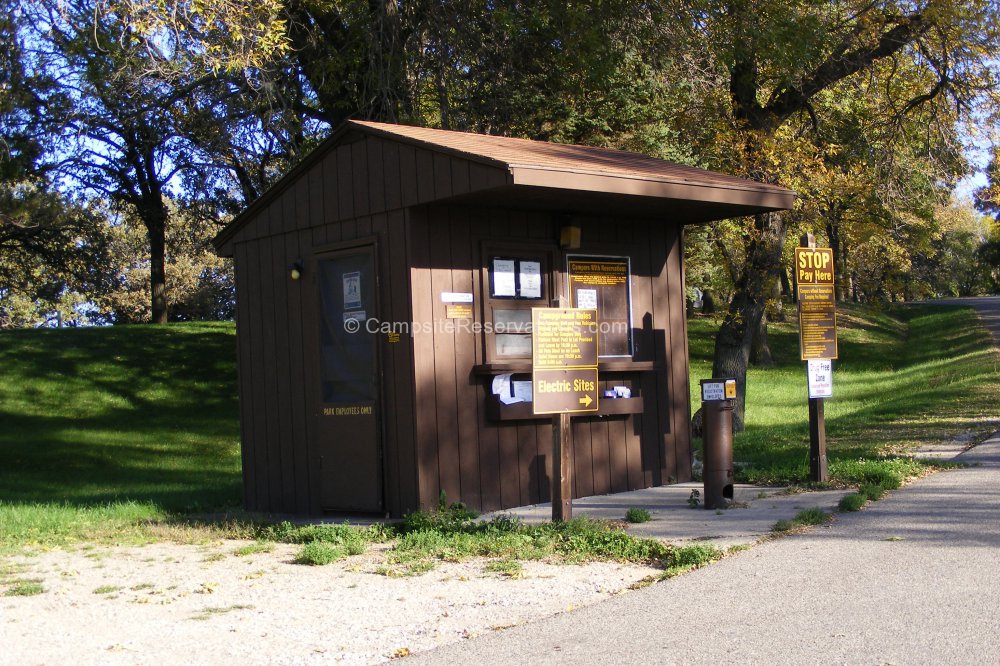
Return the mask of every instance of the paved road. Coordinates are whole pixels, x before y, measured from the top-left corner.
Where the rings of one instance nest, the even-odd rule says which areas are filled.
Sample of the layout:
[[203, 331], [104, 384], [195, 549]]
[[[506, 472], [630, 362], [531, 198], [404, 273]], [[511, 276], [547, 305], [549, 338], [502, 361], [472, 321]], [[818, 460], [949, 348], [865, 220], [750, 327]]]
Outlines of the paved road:
[[974, 307], [978, 312], [985, 325], [991, 332], [997, 345], [1000, 345], [1000, 297], [969, 297], [967, 298], [941, 299], [933, 301], [925, 301], [929, 304], [960, 305]]
[[620, 664], [833, 663], [888, 664], [1000, 664], [1000, 437], [996, 437], [958, 458], [974, 466], [939, 473], [890, 495], [861, 513], [839, 515], [833, 525], [767, 543], [690, 574], [590, 607], [407, 658], [407, 664]]
[[[838, 515], [833, 525], [769, 542], [704, 569], [596, 605], [407, 658], [407, 664], [477, 664], [725, 664], [838, 663], [861, 664], [1000, 664], [1000, 434], [958, 457], [971, 466], [941, 472], [894, 493], [860, 513]], [[1000, 342], [1000, 298], [955, 300], [976, 307]]]

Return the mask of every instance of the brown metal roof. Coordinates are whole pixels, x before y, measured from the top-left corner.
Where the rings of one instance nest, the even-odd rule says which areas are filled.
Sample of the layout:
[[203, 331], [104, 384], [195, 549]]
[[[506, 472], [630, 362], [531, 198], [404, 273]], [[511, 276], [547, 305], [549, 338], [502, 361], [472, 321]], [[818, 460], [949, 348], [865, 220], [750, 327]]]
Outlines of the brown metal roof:
[[796, 195], [792, 190], [624, 151], [364, 121], [348, 121], [223, 229], [212, 242], [220, 251], [240, 229], [338, 146], [371, 135], [482, 164], [505, 174], [505, 184], [453, 195], [447, 199], [457, 203], [570, 211], [574, 209], [662, 217], [684, 225], [791, 208]]
[[370, 129], [384, 136], [398, 138], [433, 149], [446, 149], [452, 153], [472, 159], [484, 160], [509, 169], [533, 169], [557, 171], [574, 174], [600, 175], [771, 192], [795, 196], [791, 190], [715, 172], [674, 163], [637, 153], [605, 148], [555, 143], [523, 139], [363, 121], [349, 121], [348, 125]]

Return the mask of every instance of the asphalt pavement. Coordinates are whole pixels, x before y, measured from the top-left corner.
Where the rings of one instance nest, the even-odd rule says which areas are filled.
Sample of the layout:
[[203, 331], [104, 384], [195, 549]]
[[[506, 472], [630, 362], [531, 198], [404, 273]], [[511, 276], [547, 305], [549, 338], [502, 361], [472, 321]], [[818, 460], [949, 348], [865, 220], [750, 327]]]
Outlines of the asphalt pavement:
[[974, 297], [942, 299], [920, 302], [929, 304], [966, 306], [975, 308], [984, 324], [991, 332], [997, 345], [1000, 346], [1000, 297]]
[[[838, 514], [831, 525], [768, 541], [703, 569], [604, 602], [408, 657], [407, 664], [533, 664], [1000, 664], [1000, 433], [955, 458], [967, 466], [940, 472], [892, 493], [858, 513]], [[1000, 299], [962, 299], [956, 303], [976, 307], [996, 338], [1000, 341]]]

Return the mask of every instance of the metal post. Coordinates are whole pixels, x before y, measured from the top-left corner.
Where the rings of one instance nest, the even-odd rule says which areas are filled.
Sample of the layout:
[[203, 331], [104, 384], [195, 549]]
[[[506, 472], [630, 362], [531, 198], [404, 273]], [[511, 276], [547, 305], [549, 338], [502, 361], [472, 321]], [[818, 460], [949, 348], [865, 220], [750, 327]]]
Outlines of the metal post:
[[552, 477], [551, 491], [552, 499], [552, 522], [561, 522], [570, 520], [572, 516], [572, 482], [571, 453], [572, 441], [571, 418], [569, 414], [561, 414], [553, 418]]
[[827, 457], [824, 409], [824, 398], [809, 398], [810, 460], [810, 482], [827, 482], [829, 478]]

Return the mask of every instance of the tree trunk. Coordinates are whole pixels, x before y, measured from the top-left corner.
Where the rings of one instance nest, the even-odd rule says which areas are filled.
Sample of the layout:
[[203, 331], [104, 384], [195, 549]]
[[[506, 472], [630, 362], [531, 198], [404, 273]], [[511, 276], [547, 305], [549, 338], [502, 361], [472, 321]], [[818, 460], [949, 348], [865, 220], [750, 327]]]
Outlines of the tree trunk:
[[744, 430], [746, 397], [746, 373], [754, 332], [760, 324], [770, 287], [780, 274], [782, 251], [787, 230], [783, 216], [777, 212], [754, 216], [754, 225], [757, 235], [748, 248], [748, 256], [726, 316], [717, 335], [713, 363], [713, 377], [734, 377], [737, 382], [737, 397], [735, 404], [733, 422], [734, 432]]
[[165, 246], [166, 212], [161, 206], [159, 211], [150, 211], [148, 217], [144, 217], [150, 244], [150, 279], [152, 312], [151, 321], [155, 324], [165, 324], [168, 320], [165, 280]]
[[766, 312], [761, 317], [752, 339], [751, 348], [749, 359], [750, 364], [760, 367], [771, 367], [775, 364], [769, 346], [767, 332], [767, 317]]

